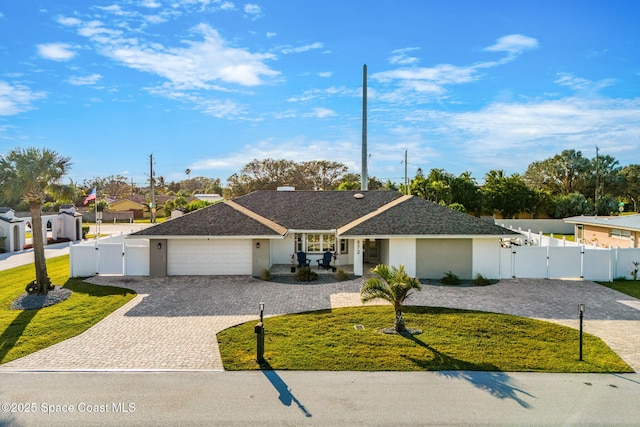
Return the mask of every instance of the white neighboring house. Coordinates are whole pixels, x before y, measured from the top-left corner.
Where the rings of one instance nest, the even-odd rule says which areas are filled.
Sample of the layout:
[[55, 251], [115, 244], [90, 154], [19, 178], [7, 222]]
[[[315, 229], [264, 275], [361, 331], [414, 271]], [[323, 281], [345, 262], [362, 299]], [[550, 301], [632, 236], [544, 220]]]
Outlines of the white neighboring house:
[[5, 252], [12, 252], [21, 251], [25, 245], [26, 221], [22, 218], [16, 217], [13, 209], [6, 207], [0, 207], [0, 248]]
[[224, 199], [223, 198], [223, 197], [217, 194], [194, 194], [193, 197], [199, 200], [202, 200], [208, 202], [218, 202]]
[[[42, 215], [43, 236], [45, 237], [45, 246], [47, 243], [47, 238], [50, 237], [54, 240], [64, 240], [77, 241], [82, 239], [82, 214], [78, 213], [74, 205], [62, 205], [57, 214], [49, 215]], [[13, 209], [4, 207], [0, 209], [0, 241], [0, 249], [4, 249], [5, 252], [15, 252], [23, 250], [27, 242], [26, 236], [27, 228], [31, 231], [31, 217], [16, 217]]]
[[151, 276], [198, 275], [257, 275], [277, 264], [289, 264], [295, 252], [304, 252], [314, 267], [325, 251], [336, 252], [336, 265], [353, 265], [354, 275], [361, 275], [369, 266], [381, 263], [396, 266], [402, 263], [410, 275], [421, 278], [440, 278], [449, 270], [463, 279], [470, 279], [479, 274], [492, 278], [500, 276], [500, 241], [520, 234], [489, 222], [413, 196], [404, 196], [394, 191], [257, 191], [233, 200], [218, 203], [132, 234], [126, 238], [149, 240], [149, 271]]

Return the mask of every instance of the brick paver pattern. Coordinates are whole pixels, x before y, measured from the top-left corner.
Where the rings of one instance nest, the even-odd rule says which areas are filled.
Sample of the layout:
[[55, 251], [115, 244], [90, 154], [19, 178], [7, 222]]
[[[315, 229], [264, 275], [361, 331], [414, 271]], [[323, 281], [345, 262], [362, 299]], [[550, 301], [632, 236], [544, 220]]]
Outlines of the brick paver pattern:
[[[223, 370], [216, 335], [221, 329], [259, 318], [259, 303], [265, 303], [265, 316], [339, 307], [360, 305], [359, 292], [363, 279], [327, 284], [294, 285], [261, 281], [250, 277], [232, 276], [217, 277], [179, 276], [161, 278], [96, 276], [88, 280], [93, 283], [129, 288], [139, 293], [134, 299], [82, 334], [48, 348], [0, 366], [1, 370]], [[586, 306], [584, 326], [586, 332], [600, 337], [636, 371], [640, 371], [640, 301], [636, 299], [588, 281], [513, 279], [485, 287], [424, 285], [423, 290], [414, 294], [406, 304], [437, 306], [505, 313], [544, 320], [575, 328], [579, 328], [578, 303]]]

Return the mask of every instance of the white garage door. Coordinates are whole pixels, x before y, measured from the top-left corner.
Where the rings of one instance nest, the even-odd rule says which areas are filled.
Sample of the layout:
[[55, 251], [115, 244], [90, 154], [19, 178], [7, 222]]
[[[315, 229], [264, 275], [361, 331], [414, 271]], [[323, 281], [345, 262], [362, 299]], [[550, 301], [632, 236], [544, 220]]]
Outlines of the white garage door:
[[168, 262], [167, 271], [168, 275], [250, 275], [252, 271], [252, 241], [231, 239], [227, 240], [192, 240], [168, 240]]

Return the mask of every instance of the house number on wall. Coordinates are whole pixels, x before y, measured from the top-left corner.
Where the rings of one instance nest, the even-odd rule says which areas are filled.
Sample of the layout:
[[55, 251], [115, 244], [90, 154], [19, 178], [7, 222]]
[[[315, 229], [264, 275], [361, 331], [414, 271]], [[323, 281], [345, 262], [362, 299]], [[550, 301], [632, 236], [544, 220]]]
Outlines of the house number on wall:
[[358, 254], [358, 256], [361, 252], [361, 242], [362, 241], [358, 240], [356, 242], [356, 254]]

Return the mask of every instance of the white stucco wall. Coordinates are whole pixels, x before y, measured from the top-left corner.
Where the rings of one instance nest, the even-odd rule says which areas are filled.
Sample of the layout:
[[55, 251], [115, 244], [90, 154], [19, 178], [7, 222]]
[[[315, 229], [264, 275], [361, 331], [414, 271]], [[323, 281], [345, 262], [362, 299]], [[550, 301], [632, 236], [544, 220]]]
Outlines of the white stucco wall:
[[271, 239], [270, 242], [271, 247], [270, 248], [271, 265], [276, 264], [290, 264], [291, 255], [294, 251], [294, 237], [292, 233], [290, 233], [283, 239]]
[[406, 272], [411, 276], [416, 277], [416, 238], [398, 238], [396, 239], [389, 239], [389, 258], [388, 265], [397, 267], [401, 264], [404, 264]]
[[477, 274], [482, 274], [485, 278], [494, 279], [500, 278], [500, 243], [498, 239], [494, 238], [487, 239], [475, 238], [472, 245], [472, 257], [473, 261], [472, 268], [472, 273], [474, 278]]

